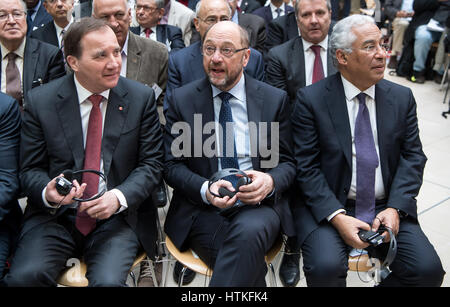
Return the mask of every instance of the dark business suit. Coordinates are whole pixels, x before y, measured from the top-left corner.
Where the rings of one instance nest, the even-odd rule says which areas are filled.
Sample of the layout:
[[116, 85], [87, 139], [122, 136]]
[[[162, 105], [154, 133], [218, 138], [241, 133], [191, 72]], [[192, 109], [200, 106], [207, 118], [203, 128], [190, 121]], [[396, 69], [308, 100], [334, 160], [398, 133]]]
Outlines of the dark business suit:
[[[309, 285], [325, 285], [340, 286], [345, 285], [348, 259], [345, 252], [346, 246], [334, 227], [325, 218], [339, 209], [346, 209], [349, 215], [354, 215], [354, 209], [347, 200], [352, 178], [352, 140], [345, 96], [340, 74], [335, 74], [319, 82], [299, 90], [296, 99], [292, 120], [297, 168], [296, 184], [300, 191], [294, 214], [298, 238], [303, 250], [305, 274]], [[416, 104], [410, 89], [382, 79], [375, 86], [377, 136], [382, 177], [387, 200], [376, 207], [377, 212], [389, 207], [401, 210], [409, 216], [401, 220], [399, 233], [397, 237], [398, 249], [397, 255], [390, 268], [392, 272], [380, 285], [423, 285], [434, 286], [442, 283], [443, 271], [439, 258], [418, 224], [416, 198], [422, 183], [422, 177], [426, 158], [422, 150], [417, 124]], [[326, 281], [318, 276], [327, 276]]]
[[[273, 177], [275, 188], [272, 196], [263, 200], [260, 207], [249, 206], [243, 209], [229, 222], [220, 216], [212, 205], [204, 204], [200, 194], [201, 187], [218, 169], [218, 156], [210, 158], [204, 156], [192, 158], [187, 157], [175, 158], [171, 151], [171, 145], [177, 135], [170, 134], [175, 122], [184, 122], [193, 130], [195, 114], [202, 114], [202, 124], [214, 121], [213, 99], [211, 85], [207, 78], [203, 78], [173, 91], [166, 114], [166, 121], [164, 141], [166, 150], [165, 169], [165, 179], [174, 189], [173, 196], [165, 222], [165, 231], [180, 251], [193, 247], [202, 259], [215, 269], [210, 286], [260, 286], [265, 285], [264, 281], [265, 271], [264, 254], [271, 246], [277, 235], [281, 225], [282, 232], [292, 234], [292, 219], [285, 192], [291, 184], [295, 171], [291, 150], [292, 146], [290, 132], [289, 113], [287, 109], [288, 101], [286, 93], [245, 75], [245, 88], [246, 92], [248, 121], [258, 124], [262, 122], [279, 122], [279, 159], [276, 167], [263, 169], [260, 164], [263, 159], [259, 151], [252, 159], [252, 169], [268, 173]], [[216, 257], [208, 253], [209, 249], [198, 245], [197, 230], [210, 228], [206, 233], [210, 240], [206, 240], [206, 245], [214, 243], [213, 249], [220, 249]], [[267, 237], [253, 237], [250, 231], [239, 236], [239, 231], [247, 226], [257, 228], [267, 226]], [[256, 223], [251, 223], [251, 216], [261, 214], [261, 220]], [[201, 145], [210, 137], [215, 137], [214, 133], [202, 135]], [[216, 236], [212, 237], [222, 222], [225, 227]], [[269, 144], [273, 141], [269, 126], [267, 137]], [[193, 149], [195, 141], [193, 137], [190, 141]], [[252, 259], [246, 259], [250, 255], [254, 255]], [[260, 251], [254, 254], [255, 249]], [[237, 240], [232, 237], [237, 236]]]
[[238, 12], [238, 24], [247, 31], [249, 38], [249, 43], [251, 47], [257, 50], [262, 53], [266, 52], [265, 51], [265, 42], [266, 38], [265, 23], [264, 19], [258, 16], [250, 14], [243, 14], [240, 12]]
[[268, 51], [273, 47], [281, 44], [295, 37], [299, 36], [299, 32], [296, 19], [294, 11], [285, 15], [275, 19], [268, 23], [267, 28], [267, 36], [265, 42], [265, 47]]
[[[156, 27], [156, 35], [157, 41], [164, 44], [169, 43], [170, 51], [176, 51], [185, 47], [184, 40], [183, 42], [182, 32], [180, 28], [166, 24], [158, 24]], [[141, 35], [141, 26], [135, 27], [129, 27], [131, 32], [137, 35]]]
[[55, 25], [53, 21], [52, 21], [37, 29], [30, 34], [30, 37], [55, 46], [59, 48], [59, 44]]
[[28, 37], [31, 33], [31, 32], [41, 27], [54, 19], [52, 17], [45, 8], [42, 3], [44, 1], [41, 1], [41, 5], [40, 5], [39, 9], [35, 15], [34, 19], [31, 23], [27, 23], [28, 28], [27, 29], [27, 35]]
[[18, 104], [14, 98], [0, 92], [0, 287], [3, 276], [3, 273], [7, 258], [11, 252], [15, 240], [18, 234], [22, 213], [17, 200], [20, 187], [18, 174], [19, 170], [19, 147], [21, 118]]
[[[74, 227], [76, 210], [66, 206], [56, 209], [46, 207], [42, 199], [42, 191], [49, 181], [67, 169], [78, 170], [83, 169], [84, 153], [80, 108], [73, 75], [69, 74], [55, 81], [31, 91], [28, 96], [29, 104], [25, 107], [21, 140], [21, 166], [20, 177], [22, 187], [28, 197], [21, 237], [10, 272], [6, 279], [7, 285], [55, 285], [55, 279], [64, 267], [67, 259], [83, 255], [88, 267], [87, 277], [90, 286], [107, 285], [113, 286], [124, 285], [128, 271], [138, 251], [139, 245], [143, 246], [149, 257], [154, 258], [157, 235], [156, 226], [156, 209], [150, 199], [150, 194], [161, 178], [162, 162], [162, 139], [153, 90], [148, 87], [131, 80], [120, 78], [118, 84], [110, 90], [104, 124], [102, 142], [102, 161], [108, 190], [115, 188], [122, 192], [128, 204], [128, 209], [105, 220], [98, 220], [96, 228], [87, 236], [80, 239], [80, 235]], [[35, 266], [25, 265], [32, 262], [30, 255], [34, 255], [37, 262]], [[86, 243], [82, 250], [77, 249], [79, 240]], [[43, 263], [41, 259], [54, 259]], [[106, 241], [108, 246], [102, 246]]]
[[254, 0], [243, 0], [241, 3], [241, 5], [239, 7], [242, 13], [251, 13], [255, 10], [261, 7], [261, 5], [258, 1]]
[[[253, 11], [252, 14], [257, 15], [261, 17], [265, 20], [266, 24], [266, 30], [267, 32], [268, 23], [273, 20], [272, 10], [271, 9], [270, 5], [266, 5], [268, 6], [261, 7]], [[284, 3], [284, 14], [283, 16], [288, 14], [289, 12], [293, 12], [294, 10], [295, 9], [291, 6]]]
[[[26, 38], [26, 43], [24, 53], [22, 85], [23, 90], [24, 104], [26, 103], [27, 92], [33, 88], [39, 86], [52, 80], [60, 77], [65, 74], [65, 70], [62, 53], [59, 48], [32, 38]], [[0, 71], [0, 78], [1, 76], [1, 69]]]
[[[164, 101], [164, 109], [167, 109], [167, 101], [170, 97], [172, 90], [187, 84], [190, 82], [203, 78], [205, 74], [203, 67], [203, 57], [201, 53], [201, 42], [195, 42], [189, 46], [175, 53], [170, 54], [169, 58], [168, 73], [168, 80], [166, 90], [166, 95]], [[255, 79], [262, 81], [264, 80], [264, 65], [261, 53], [251, 48], [251, 53], [249, 61], [245, 68], [245, 72]]]
[[[273, 48], [268, 52], [266, 64], [266, 82], [276, 87], [287, 91], [292, 105], [294, 104], [295, 97], [298, 90], [306, 85], [305, 66], [305, 61], [302, 37], [298, 36], [286, 42]], [[338, 72], [333, 64], [332, 57], [328, 48], [327, 57], [327, 76], [331, 75]]]

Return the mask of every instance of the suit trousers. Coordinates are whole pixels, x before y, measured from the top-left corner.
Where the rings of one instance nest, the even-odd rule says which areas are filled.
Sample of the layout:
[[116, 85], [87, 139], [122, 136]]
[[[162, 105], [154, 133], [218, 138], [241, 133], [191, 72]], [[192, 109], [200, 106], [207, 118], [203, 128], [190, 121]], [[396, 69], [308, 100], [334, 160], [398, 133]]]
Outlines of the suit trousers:
[[106, 220], [98, 220], [95, 229], [85, 237], [76, 229], [75, 224], [76, 209], [68, 209], [61, 216], [46, 223], [40, 224], [21, 236], [11, 264], [10, 272], [5, 277], [5, 283], [9, 286], [56, 286], [56, 279], [66, 265], [71, 267], [75, 261], [71, 258], [78, 258], [82, 257], [87, 266], [86, 278], [89, 282], [89, 286], [125, 286], [128, 273], [139, 250], [140, 244], [136, 235], [120, 214], [114, 215]]
[[210, 287], [250, 287], [255, 286], [262, 287], [266, 286], [265, 279], [267, 268], [265, 261], [265, 254], [272, 246], [279, 235], [280, 227], [280, 219], [275, 211], [270, 207], [264, 206], [244, 206], [239, 212], [229, 219], [223, 217], [214, 209], [203, 210], [196, 216], [189, 234], [189, 245], [209, 267], [214, 270], [210, 283]]
[[[391, 273], [378, 286], [440, 286], [445, 273], [439, 257], [434, 248], [425, 235], [417, 221], [408, 217], [401, 220], [398, 234], [396, 238], [398, 247], [396, 256], [390, 267]], [[351, 249], [343, 240], [336, 229], [330, 223], [325, 221], [307, 237], [303, 244], [302, 249], [305, 276], [308, 286], [346, 286], [346, 280], [348, 268], [348, 254]], [[375, 249], [386, 250], [388, 243], [384, 243]], [[377, 206], [376, 213], [380, 212], [384, 207]], [[351, 208], [349, 215], [353, 213]], [[387, 253], [379, 253], [385, 255]]]

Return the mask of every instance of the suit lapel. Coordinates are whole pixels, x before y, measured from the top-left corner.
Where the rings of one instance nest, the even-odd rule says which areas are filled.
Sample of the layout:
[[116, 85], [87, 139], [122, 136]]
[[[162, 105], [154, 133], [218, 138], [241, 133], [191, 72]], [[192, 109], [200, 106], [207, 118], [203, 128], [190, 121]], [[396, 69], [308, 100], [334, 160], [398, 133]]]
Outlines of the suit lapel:
[[157, 41], [162, 43], [165, 44], [167, 39], [167, 34], [166, 36], [167, 28], [167, 27], [163, 25], [157, 25], [156, 30]]
[[201, 44], [199, 41], [196, 46], [193, 46], [191, 50], [190, 59], [188, 62], [190, 73], [191, 78], [187, 78], [191, 81], [195, 80], [199, 78], [201, 78], [206, 75], [205, 74], [203, 69], [199, 69], [199, 67], [203, 67], [203, 58], [201, 48]]
[[[198, 98], [194, 102], [194, 114], [202, 114], [202, 127], [207, 123], [215, 123], [214, 113], [214, 109], [211, 84], [210, 84], [208, 79], [204, 77], [203, 81], [198, 84], [197, 88], [198, 94]], [[216, 154], [209, 160], [209, 165], [211, 170], [211, 174], [217, 172], [218, 168], [218, 159]], [[202, 133], [202, 147], [205, 143], [207, 138], [212, 136], [207, 134]]]
[[[247, 104], [247, 114], [249, 123], [255, 123], [257, 128], [257, 132], [255, 136], [253, 133], [250, 133], [250, 144], [256, 144], [255, 148], [251, 146], [250, 150], [254, 149], [258, 149], [259, 123], [263, 120], [264, 104], [263, 98], [261, 95], [261, 91], [259, 91], [259, 86], [254, 79], [250, 78], [244, 73], [245, 79], [246, 96]], [[251, 156], [252, 164], [254, 169], [259, 169], [259, 156], [252, 152], [251, 151]], [[253, 93], [250, 95], [246, 94], [248, 93]], [[258, 139], [253, 139], [256, 137]]]
[[266, 6], [264, 10], [265, 18], [268, 21], [272, 20], [273, 18], [270, 6]]
[[328, 106], [329, 111], [329, 115], [335, 129], [335, 133], [338, 138], [344, 153], [345, 157], [350, 168], [352, 167], [351, 153], [352, 149], [352, 144], [351, 131], [348, 114], [345, 94], [340, 74], [335, 74], [328, 78], [327, 90], [325, 94], [325, 100]]
[[102, 143], [102, 149], [104, 172], [106, 176], [108, 176], [111, 164], [113, 154], [118, 142], [129, 111], [129, 102], [126, 98], [128, 91], [123, 86], [122, 76], [116, 86], [110, 90], [103, 132]]
[[[301, 72], [304, 71], [305, 63], [303, 45], [301, 37], [297, 37], [295, 40], [294, 44], [292, 44], [292, 48], [290, 50], [289, 59], [296, 59], [295, 61], [291, 61], [291, 65], [289, 66], [293, 73], [292, 74], [293, 76], [297, 75], [297, 72]], [[306, 78], [304, 73], [300, 73], [298, 78], [300, 87], [304, 87], [306, 83]]]
[[31, 89], [37, 65], [39, 55], [38, 50], [38, 41], [31, 38], [27, 38], [24, 52], [23, 75], [22, 79], [23, 81], [23, 89]]
[[57, 94], [57, 100], [55, 104], [56, 110], [61, 122], [63, 132], [66, 137], [68, 145], [72, 151], [75, 163], [75, 169], [79, 170], [83, 168], [84, 154], [83, 134], [78, 96], [73, 79], [75, 77], [71, 74], [63, 78], [67, 78], [60, 88]]
[[382, 79], [375, 87], [375, 105], [376, 111], [377, 131], [377, 135], [381, 168], [382, 172], [383, 182], [386, 183], [388, 182], [388, 168], [387, 155], [390, 151], [387, 137], [392, 135], [394, 128], [396, 120], [394, 116], [393, 103], [391, 94], [389, 96], [390, 87], [386, 86], [386, 83]]
[[57, 36], [57, 32], [55, 27], [54, 22], [50, 22], [46, 28], [45, 26], [44, 32], [45, 30], [44, 36], [49, 38], [48, 42], [54, 45], [59, 48], [59, 41]]
[[137, 80], [141, 62], [141, 50], [139, 46], [136, 41], [135, 34], [134, 34], [130, 32], [129, 35], [128, 45], [127, 56], [127, 64], [126, 77], [130, 79]]

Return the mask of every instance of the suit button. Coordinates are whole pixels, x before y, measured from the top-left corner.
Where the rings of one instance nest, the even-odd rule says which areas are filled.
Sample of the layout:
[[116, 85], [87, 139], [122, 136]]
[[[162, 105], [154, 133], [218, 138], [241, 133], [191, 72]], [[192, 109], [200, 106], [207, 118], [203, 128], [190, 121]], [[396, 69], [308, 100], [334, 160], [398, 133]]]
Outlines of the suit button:
[[344, 193], [347, 194], [349, 193], [347, 192], [349, 192], [347, 188], [344, 188]]

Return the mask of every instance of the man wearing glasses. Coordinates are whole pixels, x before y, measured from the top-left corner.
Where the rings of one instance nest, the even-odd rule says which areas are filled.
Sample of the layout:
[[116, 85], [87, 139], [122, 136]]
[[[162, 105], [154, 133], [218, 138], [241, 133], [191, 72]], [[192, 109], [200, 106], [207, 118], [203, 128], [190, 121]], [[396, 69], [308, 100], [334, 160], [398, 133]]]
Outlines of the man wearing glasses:
[[0, 3], [0, 41], [1, 69], [0, 73], [1, 85], [1, 91], [15, 98], [22, 108], [25, 104], [24, 98], [30, 89], [48, 82], [65, 74], [63, 58], [61, 51], [57, 47], [44, 43], [32, 38], [26, 37], [27, 30], [26, 13], [25, 14], [26, 6], [24, 2], [20, 0], [2, 0]]
[[43, 4], [49, 14], [52, 16], [53, 20], [42, 27], [36, 30], [31, 33], [30, 37], [35, 38], [47, 43], [54, 45], [58, 47], [63, 51], [63, 38], [69, 27], [73, 21], [72, 15], [72, 11], [74, 6], [74, 0], [44, 0]]
[[[389, 266], [390, 274], [380, 282], [379, 286], [441, 286], [444, 274], [440, 258], [418, 224], [416, 198], [420, 190], [426, 158], [423, 152], [419, 135], [415, 100], [410, 89], [383, 79], [386, 62], [386, 47], [382, 45], [382, 35], [371, 16], [353, 15], [338, 22], [334, 28], [330, 38], [330, 47], [338, 73], [298, 91], [292, 118], [292, 122], [295, 156], [297, 163], [296, 188], [300, 191], [295, 199], [299, 201], [293, 211], [299, 243], [302, 251], [307, 286], [345, 286], [348, 267], [348, 252], [352, 249], [364, 249], [370, 246], [358, 237], [359, 230], [378, 230], [381, 226], [391, 230], [396, 237], [397, 251], [395, 258]], [[384, 243], [371, 249], [383, 262], [389, 245], [389, 232], [383, 231]]]
[[[175, 53], [170, 55], [168, 69], [168, 78], [166, 96], [164, 103], [164, 109], [167, 109], [167, 101], [170, 97], [172, 90], [195, 80], [197, 80], [205, 76], [202, 66], [202, 42], [198, 41]], [[220, 21], [226, 21], [231, 19], [231, 10], [228, 4], [227, 0], [202, 0], [197, 3], [196, 12], [196, 16], [194, 19], [194, 24], [202, 40], [208, 28]], [[264, 79], [264, 65], [261, 53], [251, 48], [249, 61], [245, 69], [248, 74], [254, 78], [263, 81]]]
[[[291, 150], [292, 146], [287, 96], [285, 92], [250, 77], [244, 70], [251, 54], [247, 31], [229, 20], [214, 24], [206, 33], [202, 47], [205, 77], [173, 91], [166, 113], [167, 123], [165, 127], [165, 171], [167, 183], [175, 189], [165, 223], [165, 231], [181, 252], [191, 247], [213, 271], [210, 286], [250, 287], [255, 286], [265, 286], [266, 265], [264, 257], [282, 231], [292, 235], [292, 221], [285, 192], [294, 178], [295, 168]], [[200, 114], [203, 119], [202, 125], [213, 123], [216, 128], [201, 139], [188, 140], [206, 147], [209, 139], [215, 139], [220, 148], [212, 158], [205, 153], [179, 156], [171, 147], [178, 134], [171, 131], [181, 122], [195, 130], [195, 120]], [[251, 122], [257, 125], [261, 122], [269, 124], [263, 130], [271, 146], [278, 146], [277, 161], [270, 166], [264, 165], [264, 159], [258, 149], [250, 153], [250, 139], [255, 136], [248, 130]], [[222, 187], [235, 192], [236, 185], [226, 180], [217, 181], [208, 188], [208, 179], [219, 170], [232, 167], [246, 172], [253, 182], [241, 187], [235, 196], [218, 197], [218, 189]], [[244, 205], [230, 219], [220, 215], [218, 210], [234, 206], [237, 201]], [[265, 129], [277, 122], [279, 126], [273, 134]], [[228, 150], [229, 138], [235, 145], [234, 150]], [[233, 129], [225, 127], [232, 123]], [[217, 132], [221, 126], [223, 134]]]

